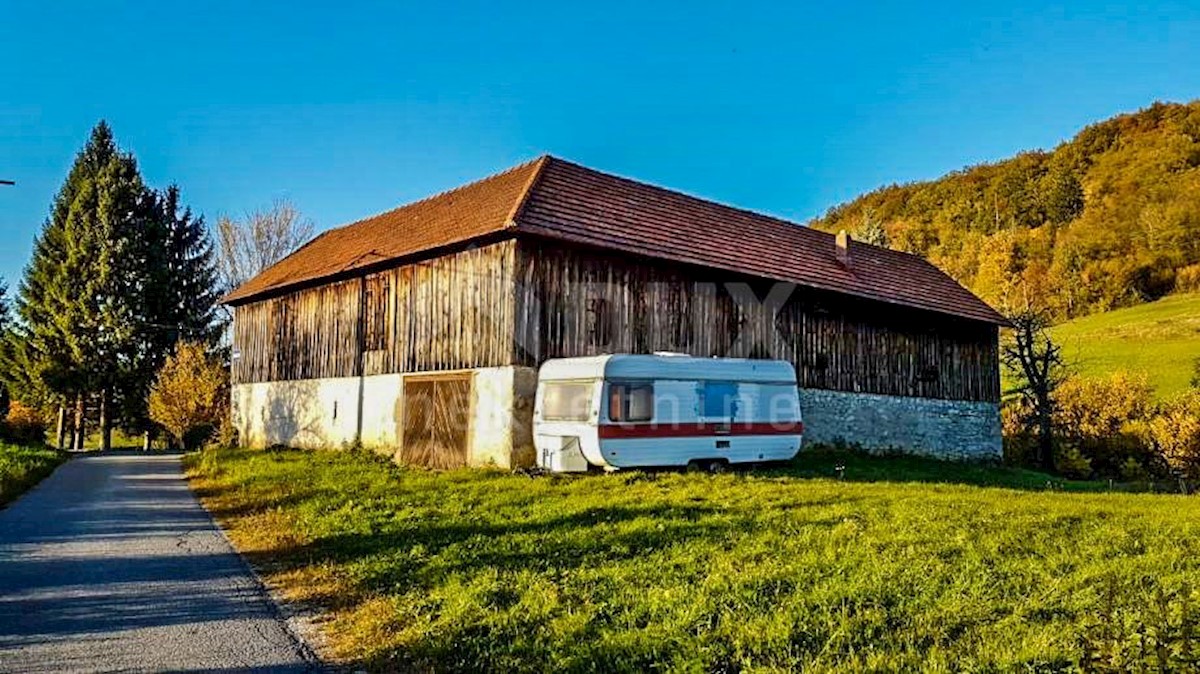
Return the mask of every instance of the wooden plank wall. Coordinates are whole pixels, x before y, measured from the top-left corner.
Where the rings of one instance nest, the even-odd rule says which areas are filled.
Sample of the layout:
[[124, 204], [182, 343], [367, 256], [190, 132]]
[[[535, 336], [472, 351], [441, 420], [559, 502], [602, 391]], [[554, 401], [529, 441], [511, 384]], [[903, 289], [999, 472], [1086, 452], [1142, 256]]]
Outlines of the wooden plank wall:
[[237, 383], [356, 376], [361, 372], [368, 375], [508, 365], [512, 360], [514, 242], [506, 241], [372, 274], [365, 277], [297, 291], [278, 297], [239, 306], [235, 308], [233, 381]]
[[536, 366], [548, 358], [615, 352], [677, 351], [702, 356], [781, 357], [795, 363], [802, 386], [847, 391], [996, 402], [1000, 396], [996, 327], [806, 288], [794, 288], [777, 316], [745, 297], [769, 298], [773, 283], [708, 270], [533, 241], [507, 241], [235, 308], [233, 377], [236, 383], [349, 376], [406, 372], [426, 372], [516, 364]]
[[553, 243], [521, 241], [517, 255], [516, 362], [533, 366], [549, 358], [616, 352], [676, 351], [701, 356], [778, 357], [794, 362], [802, 386], [857, 392], [968, 400], [999, 401], [997, 327], [805, 288], [794, 288], [776, 316], [760, 303], [768, 298], [775, 284], [702, 269], [645, 261], [633, 257], [566, 248]]
[[236, 307], [233, 334], [235, 358], [232, 365], [232, 378], [235, 383], [354, 376], [357, 372], [361, 280], [353, 279], [301, 291], [268, 300]]

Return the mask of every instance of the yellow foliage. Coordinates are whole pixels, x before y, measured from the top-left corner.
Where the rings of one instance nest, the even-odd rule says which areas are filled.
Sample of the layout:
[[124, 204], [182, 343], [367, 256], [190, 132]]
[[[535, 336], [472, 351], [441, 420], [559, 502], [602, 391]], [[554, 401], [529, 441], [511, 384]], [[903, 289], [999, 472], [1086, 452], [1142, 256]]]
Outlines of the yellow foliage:
[[17, 426], [36, 425], [45, 425], [45, 421], [41, 413], [36, 408], [28, 406], [17, 400], [12, 400], [6, 418], [6, 422], [11, 425]]
[[1196, 263], [1182, 268], [1177, 271], [1175, 283], [1177, 290], [1187, 292], [1200, 291], [1200, 263]]
[[203, 344], [181, 340], [160, 370], [148, 398], [149, 417], [161, 426], [181, 445], [188, 446], [190, 435], [199, 430], [216, 428], [220, 423], [228, 408], [228, 374], [223, 364], [208, 353]]
[[1048, 152], [1026, 152], [1003, 161], [969, 167], [936, 180], [884, 187], [833, 208], [811, 224], [827, 231], [852, 230], [868, 216], [888, 230], [890, 247], [927, 257], [980, 296], [1002, 309], [1019, 309], [1030, 303], [1051, 311], [1056, 318], [1072, 317], [1152, 300], [1174, 291], [1200, 290], [1200, 101], [1184, 104], [1160, 104], [1087, 127], [1073, 139]]
[[1157, 449], [1174, 471], [1189, 477], [1200, 477], [1200, 390], [1194, 390], [1162, 406], [1160, 413], [1149, 422], [1149, 434]]
[[1055, 426], [1062, 434], [1075, 439], [1102, 440], [1125, 432], [1136, 431], [1139, 424], [1146, 421], [1153, 411], [1153, 390], [1144, 375], [1132, 375], [1126, 372], [1118, 372], [1106, 378], [1090, 378], [1072, 377], [1058, 387], [1056, 394]]

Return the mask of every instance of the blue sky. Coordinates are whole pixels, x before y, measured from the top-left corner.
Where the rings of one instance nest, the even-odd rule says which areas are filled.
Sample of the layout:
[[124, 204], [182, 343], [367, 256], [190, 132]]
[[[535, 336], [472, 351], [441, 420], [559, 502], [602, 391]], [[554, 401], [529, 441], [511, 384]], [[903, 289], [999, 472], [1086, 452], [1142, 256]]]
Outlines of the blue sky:
[[17, 187], [0, 187], [0, 275], [15, 286], [54, 193], [95, 121], [109, 119], [122, 146], [135, 152], [151, 185], [180, 184], [186, 202], [212, 220], [289, 197], [323, 229], [365, 216], [490, 173], [544, 152], [713, 199], [802, 221], [880, 184], [923, 179], [1030, 148], [1051, 147], [1090, 122], [1161, 100], [1186, 101], [1200, 97], [1200, 4], [1078, 3], [1047, 8], [1040, 3], [794, 3], [618, 2], [435, 3], [7, 2], [0, 5], [0, 178], [18, 180]]

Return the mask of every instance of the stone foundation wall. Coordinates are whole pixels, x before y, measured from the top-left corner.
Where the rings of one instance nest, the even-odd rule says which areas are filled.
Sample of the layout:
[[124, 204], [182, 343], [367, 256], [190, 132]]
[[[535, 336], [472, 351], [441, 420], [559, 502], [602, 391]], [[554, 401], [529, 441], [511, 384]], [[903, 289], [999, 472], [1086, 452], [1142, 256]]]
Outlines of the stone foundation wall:
[[999, 407], [996, 403], [903, 397], [809, 389], [801, 389], [801, 404], [805, 428], [804, 445], [842, 443], [860, 446], [869, 451], [899, 451], [941, 458], [967, 460], [998, 459], [1002, 457], [1001, 433]]

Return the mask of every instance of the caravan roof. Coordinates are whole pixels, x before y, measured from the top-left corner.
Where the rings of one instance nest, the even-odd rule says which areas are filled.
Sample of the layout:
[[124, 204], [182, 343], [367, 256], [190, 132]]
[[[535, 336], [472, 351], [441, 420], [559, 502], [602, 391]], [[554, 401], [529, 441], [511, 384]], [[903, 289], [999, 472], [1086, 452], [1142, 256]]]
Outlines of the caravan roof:
[[708, 380], [787, 383], [793, 384], [797, 381], [794, 367], [786, 361], [731, 358], [704, 358], [682, 355], [609, 354], [605, 355], [547, 360], [541, 367], [539, 378], [544, 380], [587, 379], [678, 379], [702, 381]]

